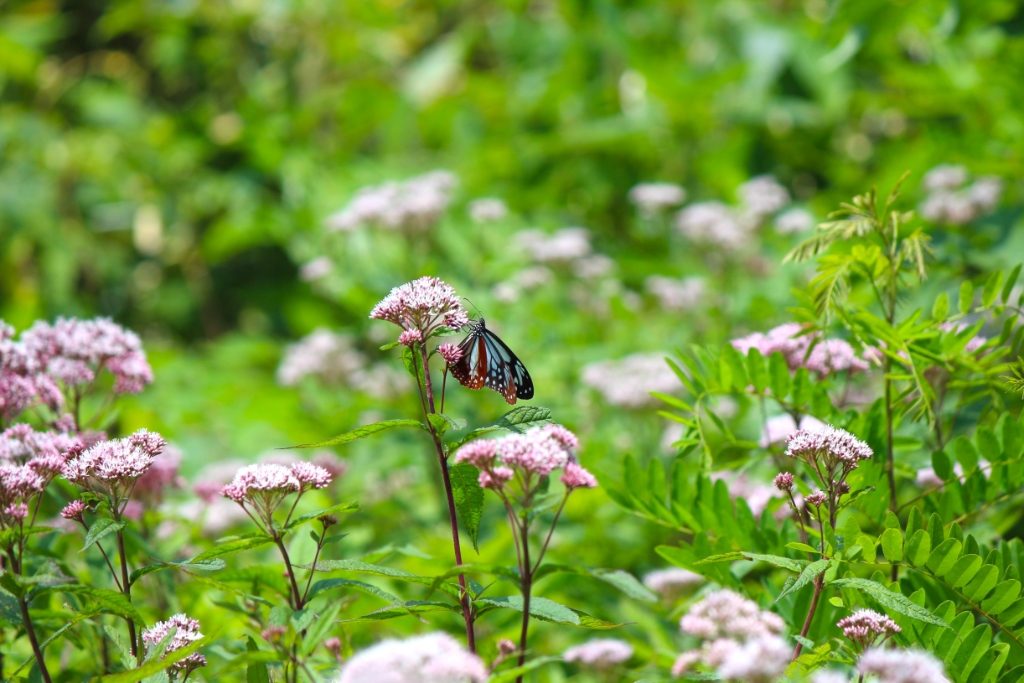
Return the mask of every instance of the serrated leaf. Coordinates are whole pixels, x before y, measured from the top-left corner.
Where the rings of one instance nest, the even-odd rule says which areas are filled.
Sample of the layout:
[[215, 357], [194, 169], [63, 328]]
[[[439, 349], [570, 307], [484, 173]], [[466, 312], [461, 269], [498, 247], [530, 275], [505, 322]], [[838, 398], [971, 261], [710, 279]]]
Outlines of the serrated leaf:
[[590, 574], [616, 588], [631, 598], [646, 602], [657, 602], [657, 596], [630, 573], [623, 570], [595, 569], [590, 570]]
[[530, 427], [550, 422], [553, 416], [549, 408], [538, 406], [523, 406], [514, 408], [503, 415], [494, 425], [510, 431], [521, 432]]
[[365, 425], [323, 441], [287, 446], [282, 449], [298, 449], [321, 448], [345, 444], [364, 438], [383, 431], [404, 427], [423, 428], [423, 424], [417, 420], [407, 419], [393, 419]]
[[116, 521], [110, 518], [101, 517], [94, 522], [90, 527], [86, 535], [85, 542], [82, 548], [79, 552], [83, 552], [107, 536], [117, 532], [125, 528], [126, 524], [125, 520]]
[[794, 541], [792, 542], [788, 542], [785, 547], [791, 549], [803, 552], [807, 552], [816, 555], [821, 555], [821, 550], [805, 543]]
[[913, 619], [944, 628], [949, 627], [944, 621], [925, 608], [913, 602], [902, 594], [891, 590], [876, 581], [860, 578], [844, 578], [835, 580], [830, 584], [837, 587], [850, 588], [861, 592], [877, 601], [883, 608], [902, 614]]
[[750, 553], [745, 552], [741, 554], [747, 559], [766, 562], [775, 566], [795, 572], [801, 572], [804, 567], [803, 563], [797, 560], [777, 555]]
[[478, 540], [480, 524], [484, 502], [484, 492], [478, 481], [480, 471], [475, 467], [467, 463], [456, 463], [449, 468], [449, 473], [458, 521], [464, 531], [469, 537], [475, 551], [479, 554]]
[[829, 567], [832, 561], [827, 559], [819, 559], [807, 565], [794, 581], [776, 597], [775, 602], [779, 601], [789, 594], [794, 592], [805, 586], [813, 581]]
[[144, 622], [142, 615], [129, 601], [122, 593], [110, 589], [98, 588], [76, 584], [46, 587], [42, 592], [55, 592], [75, 594], [86, 601], [88, 607], [98, 612], [107, 613], [132, 619], [138, 623]]
[[190, 570], [206, 572], [218, 571], [224, 568], [226, 564], [224, 560], [217, 558], [202, 560], [188, 560], [177, 562], [159, 562], [148, 565], [135, 570], [131, 574], [129, 578], [129, 583], [133, 584], [140, 578], [146, 575], [166, 569], [175, 569]]
[[243, 537], [218, 540], [215, 546], [194, 556], [190, 561], [193, 562], [202, 562], [226, 555], [241, 551], [264, 546], [273, 543], [272, 539], [262, 534], [252, 534]]
[[[575, 625], [580, 625], [580, 617], [571, 609], [547, 598], [531, 597], [529, 614], [540, 619], [557, 623], [565, 623]], [[476, 604], [487, 605], [499, 608], [507, 608], [523, 612], [523, 596], [506, 596], [497, 598], [482, 598], [477, 600]]]

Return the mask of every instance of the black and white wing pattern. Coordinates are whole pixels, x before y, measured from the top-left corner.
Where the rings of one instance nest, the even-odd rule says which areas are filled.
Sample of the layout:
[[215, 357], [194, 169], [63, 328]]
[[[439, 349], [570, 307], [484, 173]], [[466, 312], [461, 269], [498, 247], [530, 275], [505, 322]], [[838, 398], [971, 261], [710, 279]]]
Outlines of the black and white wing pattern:
[[506, 344], [495, 334], [486, 328], [484, 320], [470, 321], [471, 333], [458, 345], [463, 354], [456, 363], [450, 366], [453, 376], [463, 385], [472, 389], [478, 389], [485, 385], [501, 394], [509, 404], [515, 404], [517, 399], [532, 399], [534, 392], [532, 380], [524, 364]]

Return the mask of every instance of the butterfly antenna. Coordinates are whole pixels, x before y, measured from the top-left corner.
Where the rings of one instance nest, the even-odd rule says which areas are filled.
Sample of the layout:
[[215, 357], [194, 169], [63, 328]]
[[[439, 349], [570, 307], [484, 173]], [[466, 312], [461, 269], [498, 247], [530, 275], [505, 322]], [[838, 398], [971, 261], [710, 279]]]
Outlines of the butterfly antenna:
[[471, 300], [466, 297], [461, 297], [468, 303], [469, 303], [476, 312], [478, 318], [482, 317], [482, 312]]

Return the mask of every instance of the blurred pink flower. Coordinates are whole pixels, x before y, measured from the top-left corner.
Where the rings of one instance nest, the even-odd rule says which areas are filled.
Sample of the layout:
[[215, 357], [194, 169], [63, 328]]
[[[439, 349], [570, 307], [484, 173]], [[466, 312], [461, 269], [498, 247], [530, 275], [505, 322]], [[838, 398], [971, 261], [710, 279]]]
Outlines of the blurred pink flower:
[[610, 670], [630, 659], [633, 654], [633, 647], [628, 643], [619, 639], [603, 638], [596, 638], [566, 650], [563, 655], [564, 661], [576, 663], [584, 667], [597, 670]]
[[489, 675], [482, 660], [465, 650], [450, 636], [444, 633], [432, 633], [402, 640], [387, 639], [356, 654], [346, 663], [333, 683], [484, 683]]
[[950, 683], [950, 679], [946, 676], [942, 663], [931, 654], [922, 650], [871, 648], [864, 652], [858, 660], [856, 669], [859, 674], [866, 676], [876, 675], [881, 683]]

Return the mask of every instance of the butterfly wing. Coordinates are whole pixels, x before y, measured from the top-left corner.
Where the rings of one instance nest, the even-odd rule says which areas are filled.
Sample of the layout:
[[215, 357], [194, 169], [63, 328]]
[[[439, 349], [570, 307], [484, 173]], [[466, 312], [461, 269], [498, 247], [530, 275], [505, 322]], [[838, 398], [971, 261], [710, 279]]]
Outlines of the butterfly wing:
[[468, 336], [460, 343], [459, 348], [462, 352], [461, 357], [450, 369], [454, 377], [462, 384], [471, 389], [479, 389], [484, 385], [487, 375], [487, 352], [485, 343], [478, 327], [474, 327]]
[[486, 344], [488, 355], [488, 374], [487, 385], [502, 394], [508, 404], [514, 404], [517, 398], [524, 399], [532, 399], [534, 392], [532, 380], [525, 366], [512, 350], [495, 334], [488, 330], [484, 329], [484, 340]]
[[485, 385], [501, 394], [509, 404], [515, 404], [517, 398], [528, 399], [533, 398], [534, 392], [532, 380], [524, 364], [498, 336], [485, 327], [484, 322], [480, 320], [473, 323], [472, 330], [459, 346], [462, 351], [462, 356], [459, 361], [450, 367], [453, 376], [462, 384], [472, 389], [478, 389]]

